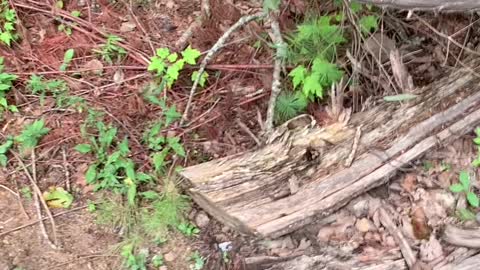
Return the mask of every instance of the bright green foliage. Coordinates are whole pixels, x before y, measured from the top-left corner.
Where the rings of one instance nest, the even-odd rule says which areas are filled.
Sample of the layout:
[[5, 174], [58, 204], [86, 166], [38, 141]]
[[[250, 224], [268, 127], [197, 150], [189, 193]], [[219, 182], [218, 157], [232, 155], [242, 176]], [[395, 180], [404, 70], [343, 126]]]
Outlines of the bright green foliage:
[[[197, 59], [201, 54], [199, 50], [193, 49], [189, 45], [185, 50], [181, 52], [182, 58], [179, 58], [178, 53], [171, 53], [168, 48], [160, 48], [156, 50], [156, 55], [150, 58], [151, 62], [148, 67], [148, 71], [154, 72], [161, 80], [159, 88], [161, 92], [166, 87], [171, 88], [174, 83], [176, 82], [179, 77], [180, 73], [183, 69], [185, 64], [194, 65], [196, 64]], [[203, 86], [208, 75], [209, 74], [204, 73], [200, 79], [201, 80], [200, 85]], [[192, 80], [199, 76], [197, 71], [197, 75], [192, 75]]]
[[[202, 87], [204, 87], [207, 79], [209, 75], [208, 73], [204, 72], [203, 72], [199, 80], [199, 85]], [[193, 83], [198, 77], [198, 73], [199, 75], [198, 71], [193, 71], [191, 79]]]
[[203, 268], [205, 264], [205, 259], [203, 256], [202, 257], [198, 251], [196, 251], [191, 255], [190, 259], [193, 263], [193, 265], [190, 265], [190, 269], [193, 270], [199, 270], [203, 269]]
[[126, 267], [130, 270], [147, 270], [147, 265], [148, 249], [143, 249], [135, 255], [134, 249], [135, 245], [131, 243], [123, 246], [121, 250], [121, 255], [124, 259], [124, 263]]
[[20, 189], [20, 194], [21, 192], [22, 197], [28, 200], [31, 200], [33, 198], [33, 194], [31, 190], [28, 186], [25, 186]]
[[200, 231], [197, 227], [190, 223], [182, 222], [177, 227], [177, 228], [180, 232], [186, 236], [190, 237], [198, 235], [200, 232]]
[[318, 98], [323, 98], [325, 90], [330, 88], [331, 84], [337, 82], [344, 75], [332, 61], [335, 59], [336, 47], [345, 41], [339, 26], [332, 23], [332, 16], [323, 16], [305, 22], [299, 25], [297, 31], [288, 39], [290, 44], [289, 57], [292, 63], [298, 65], [289, 74], [295, 89], [301, 86], [301, 89], [305, 97], [312, 101]]
[[376, 31], [378, 27], [378, 17], [374, 15], [368, 15], [370, 16], [365, 16], [361, 17], [359, 23], [361, 31], [365, 34], [369, 34], [372, 31]]
[[34, 149], [37, 145], [39, 140], [51, 130], [45, 127], [44, 119], [34, 121], [32, 124], [25, 126], [20, 135], [16, 136], [15, 139], [16, 142], [19, 143], [21, 149], [23, 153], [29, 152]]
[[80, 113], [86, 108], [86, 104], [84, 99], [80, 97], [68, 95], [68, 86], [64, 80], [47, 80], [41, 76], [32, 75], [28, 83], [27, 88], [31, 90], [33, 94], [40, 94], [40, 104], [43, 105], [44, 104], [44, 100], [47, 95], [51, 95], [55, 99], [57, 107], [61, 108], [64, 107], [71, 107], [77, 109]]
[[276, 103], [275, 110], [275, 122], [278, 124], [282, 123], [292, 118], [305, 111], [308, 104], [308, 102], [304, 96], [299, 92], [295, 93], [283, 91], [279, 96]]
[[8, 161], [7, 154], [9, 150], [13, 145], [13, 139], [11, 138], [7, 138], [6, 142], [5, 142], [2, 144], [0, 144], [0, 165], [1, 167], [5, 167], [6, 166]]
[[472, 166], [476, 167], [476, 168], [480, 167], [480, 127], [478, 127], [475, 129], [476, 137], [473, 141], [474, 143], [477, 147], [477, 151], [478, 153], [476, 159], [472, 162]]
[[480, 206], [480, 202], [478, 197], [474, 192], [470, 191], [470, 187], [471, 183], [470, 176], [468, 172], [462, 171], [459, 176], [459, 183], [451, 185], [449, 190], [455, 193], [464, 193], [469, 204], [474, 207], [478, 207]]
[[94, 51], [102, 57], [100, 58], [110, 64], [121, 61], [127, 54], [127, 51], [122, 47], [121, 47], [119, 43], [124, 40], [123, 39], [115, 35], [108, 35], [107, 38], [106, 43], [101, 45], [99, 49]]
[[69, 49], [65, 52], [63, 62], [59, 69], [61, 70], [59, 71], [65, 71], [68, 67], [74, 56], [74, 51], [73, 49]]
[[0, 113], [5, 110], [9, 110], [13, 112], [18, 112], [18, 109], [13, 105], [9, 105], [6, 98], [6, 94], [10, 91], [13, 85], [13, 83], [18, 77], [15, 75], [4, 72], [4, 68], [3, 63], [4, 60], [3, 57], [0, 57]]
[[153, 266], [158, 268], [159, 267], [164, 265], [164, 260], [162, 255], [160, 254], [156, 254], [158, 255], [154, 255], [151, 260]]
[[15, 31], [15, 25], [17, 21], [17, 17], [15, 11], [9, 7], [9, 2], [6, 0], [0, 0], [0, 41], [8, 46], [11, 46], [12, 41], [18, 40], [18, 36]]
[[81, 12], [77, 10], [73, 10], [71, 13], [72, 16], [77, 17], [77, 18], [81, 16]]
[[343, 75], [343, 72], [337, 68], [337, 66], [329, 62], [322, 58], [319, 57], [314, 60], [310, 70], [308, 70], [303, 66], [299, 66], [291, 71], [289, 75], [292, 79], [294, 87], [302, 86], [302, 91], [305, 97], [312, 101], [316, 98], [323, 98], [325, 89], [329, 89], [332, 84], [340, 80]]
[[48, 190], [48, 191], [43, 194], [43, 198], [46, 202], [49, 207], [56, 208], [69, 208], [71, 205], [73, 201], [73, 197], [69, 192], [65, 190], [61, 187], [55, 187]]
[[169, 229], [177, 229], [184, 221], [183, 215], [189, 207], [189, 202], [188, 197], [178, 194], [174, 187], [174, 183], [170, 183], [166, 183], [165, 189], [159, 197], [159, 198], [148, 204], [151, 206], [142, 214], [142, 223], [146, 234], [155, 239], [164, 239]]

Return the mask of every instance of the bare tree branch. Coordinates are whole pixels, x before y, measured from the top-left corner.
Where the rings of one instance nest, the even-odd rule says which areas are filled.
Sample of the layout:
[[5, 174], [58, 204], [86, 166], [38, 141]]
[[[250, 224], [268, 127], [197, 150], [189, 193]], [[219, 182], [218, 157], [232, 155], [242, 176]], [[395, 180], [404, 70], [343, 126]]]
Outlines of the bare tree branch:
[[476, 0], [356, 0], [354, 1], [366, 4], [371, 4], [384, 7], [389, 7], [401, 9], [416, 10], [454, 11], [465, 11], [480, 10], [480, 1]]

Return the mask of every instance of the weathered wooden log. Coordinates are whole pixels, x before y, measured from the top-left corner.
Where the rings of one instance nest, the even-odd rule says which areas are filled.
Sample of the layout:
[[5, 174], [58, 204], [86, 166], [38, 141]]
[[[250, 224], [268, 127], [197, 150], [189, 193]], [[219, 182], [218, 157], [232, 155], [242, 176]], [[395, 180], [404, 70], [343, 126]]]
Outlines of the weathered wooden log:
[[[480, 59], [473, 59], [466, 63], [470, 67], [456, 70], [430, 85], [414, 91], [418, 98], [400, 103], [389, 103], [379, 100], [369, 110], [354, 114], [348, 124], [336, 123], [327, 127], [283, 128], [267, 145], [253, 150], [186, 168], [180, 173], [188, 185], [187, 191], [198, 204], [217, 219], [243, 233], [265, 237], [277, 237], [293, 231], [330, 214], [358, 195], [384, 183], [399, 169], [439, 144], [444, 144], [472, 130], [480, 121], [480, 78], [474, 70], [480, 66]], [[350, 153], [356, 129], [361, 126], [363, 130], [354, 163], [349, 167], [342, 166]]]
[[443, 239], [447, 242], [453, 245], [462, 246], [472, 248], [476, 248], [476, 249], [480, 248], [480, 228], [474, 228], [466, 229], [458, 228], [452, 225], [447, 225], [444, 231]]
[[447, 11], [469, 11], [476, 10], [480, 9], [480, 1], [476, 0], [353, 0], [357, 2], [376, 5], [384, 7], [390, 7], [399, 9], [418, 10], [424, 10]]

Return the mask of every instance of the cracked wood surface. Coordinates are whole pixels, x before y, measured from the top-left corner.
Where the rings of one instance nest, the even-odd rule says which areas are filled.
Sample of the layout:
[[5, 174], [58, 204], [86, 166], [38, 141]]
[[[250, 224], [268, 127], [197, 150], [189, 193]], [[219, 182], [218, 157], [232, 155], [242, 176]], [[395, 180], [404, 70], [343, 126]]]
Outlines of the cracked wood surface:
[[[265, 237], [277, 237], [293, 231], [330, 214], [358, 195], [383, 183], [400, 168], [408, 164], [432, 148], [445, 143], [473, 129], [480, 121], [480, 94], [479, 87], [480, 79], [469, 69], [464, 68], [455, 71], [429, 86], [416, 90], [417, 99], [401, 103], [387, 103], [380, 100], [370, 110], [355, 114], [347, 125], [338, 123], [325, 127], [308, 127], [282, 131], [278, 137], [267, 145], [253, 150], [186, 168], [179, 174], [186, 180], [188, 192], [199, 205], [217, 219], [243, 233]], [[347, 168], [342, 167], [343, 162], [349, 155], [356, 128], [363, 125], [361, 138], [353, 164]], [[480, 66], [480, 58], [466, 63], [475, 69]], [[292, 179], [298, 186], [297, 191], [291, 188]]]

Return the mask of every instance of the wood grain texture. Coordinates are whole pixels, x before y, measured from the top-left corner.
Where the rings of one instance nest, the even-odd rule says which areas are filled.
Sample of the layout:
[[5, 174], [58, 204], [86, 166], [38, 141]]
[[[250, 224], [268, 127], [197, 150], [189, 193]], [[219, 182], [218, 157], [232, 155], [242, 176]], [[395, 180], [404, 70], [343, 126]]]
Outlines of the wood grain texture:
[[[459, 69], [428, 86], [416, 90], [417, 99], [402, 103], [389, 103], [378, 100], [370, 110], [353, 115], [348, 125], [338, 124], [325, 127], [309, 127], [290, 130], [283, 130], [277, 138], [265, 146], [246, 152], [186, 168], [179, 174], [186, 180], [188, 192], [198, 204], [217, 219], [243, 233], [265, 237], [276, 237], [286, 234], [313, 222], [332, 213], [360, 194], [384, 183], [401, 168], [418, 158], [430, 149], [446, 143], [472, 130], [480, 121], [480, 78], [476, 77], [471, 69]], [[360, 125], [364, 125], [355, 160], [351, 166], [345, 169], [342, 165], [350, 152], [356, 129]], [[466, 63], [473, 68], [480, 67], [480, 58]], [[291, 181], [298, 183], [298, 191], [290, 188]]]
[[425, 10], [448, 11], [469, 11], [476, 10], [480, 9], [480, 1], [476, 0], [356, 0], [354, 1], [366, 4], [371, 4], [379, 6], [397, 8], [397, 9], [420, 10]]

